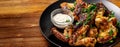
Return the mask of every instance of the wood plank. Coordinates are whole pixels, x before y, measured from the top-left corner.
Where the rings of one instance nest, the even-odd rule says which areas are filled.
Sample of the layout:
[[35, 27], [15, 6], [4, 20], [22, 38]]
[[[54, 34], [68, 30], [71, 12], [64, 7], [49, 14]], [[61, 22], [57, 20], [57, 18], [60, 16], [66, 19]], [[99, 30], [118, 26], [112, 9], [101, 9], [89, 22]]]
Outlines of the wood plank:
[[110, 1], [119, 7], [120, 7], [120, 0], [108, 0]]
[[52, 3], [56, 1], [57, 0], [0, 0], [0, 47], [49, 47], [48, 43], [42, 35], [40, 31], [39, 24], [39, 20], [40, 16], [46, 7]]
[[17, 29], [13, 28], [0, 28], [0, 39], [11, 38], [21, 38], [22, 36], [22, 38], [35, 37], [43, 37], [40, 31], [40, 27], [38, 25], [37, 27], [33, 27], [25, 28], [21, 28]]
[[[10, 7], [12, 6], [8, 7], [0, 7], [0, 11], [1, 9], [0, 14], [0, 18], [10, 18], [23, 17], [40, 17], [40, 16], [45, 9], [48, 5], [48, 4], [41, 3], [45, 5], [38, 4], [40, 5], [35, 4], [33, 5], [34, 4], [30, 5], [32, 4], [26, 5], [23, 6], [23, 5], [15, 7], [16, 6]], [[40, 10], [40, 8], [41, 8], [41, 9]]]
[[47, 47], [48, 47], [48, 44], [45, 39], [41, 37], [41, 38], [36, 37], [33, 37], [29, 38], [12, 38], [4, 39], [0, 39], [1, 40], [0, 43], [0, 47], [44, 47], [42, 46]]
[[35, 17], [31, 18], [12, 18], [0, 19], [0, 28], [4, 27], [5, 29], [5, 27], [16, 28], [21, 28], [28, 27], [39, 26], [39, 17]]
[[36, 17], [40, 17], [42, 13], [42, 11], [37, 11], [35, 12], [27, 13], [15, 14], [0, 14], [0, 18], [29, 18]]
[[[0, 14], [14, 14], [25, 13], [29, 13], [37, 11], [44, 10], [48, 5], [53, 2], [52, 0], [48, 1], [49, 0], [45, 1], [47, 0], [43, 1], [40, 1], [41, 2], [49, 2], [49, 4], [44, 3], [40, 3], [38, 2], [36, 5], [35, 1], [36, 2], [39, 0], [34, 1], [30, 0], [23, 0], [25, 1], [21, 0], [23, 1], [19, 0], [10, 0], [8, 1], [4, 1], [0, 2], [1, 6], [0, 4], [1, 8], [0, 6], [0, 11], [1, 9]], [[30, 2], [30, 3], [26, 3], [26, 2]], [[32, 1], [34, 3], [31, 3]], [[4, 4], [4, 5], [3, 6], [3, 4]], [[28, 4], [29, 4], [29, 5], [28, 6]], [[40, 10], [40, 8], [41, 8], [41, 9]]]

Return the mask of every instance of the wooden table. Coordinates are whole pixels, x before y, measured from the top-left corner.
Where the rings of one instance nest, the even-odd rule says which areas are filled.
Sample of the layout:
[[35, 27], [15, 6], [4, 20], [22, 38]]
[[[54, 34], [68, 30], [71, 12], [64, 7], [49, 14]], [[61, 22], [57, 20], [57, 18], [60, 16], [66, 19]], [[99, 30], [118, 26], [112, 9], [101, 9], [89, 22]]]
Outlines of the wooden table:
[[[45, 9], [45, 8], [54, 2], [58, 0], [0, 0], [0, 47], [48, 47], [49, 45], [48, 43], [42, 35], [40, 31], [39, 24], [39, 20], [40, 16]], [[120, 47], [119, 42], [119, 44], [114, 47]], [[115, 3], [117, 3], [116, 1]]]

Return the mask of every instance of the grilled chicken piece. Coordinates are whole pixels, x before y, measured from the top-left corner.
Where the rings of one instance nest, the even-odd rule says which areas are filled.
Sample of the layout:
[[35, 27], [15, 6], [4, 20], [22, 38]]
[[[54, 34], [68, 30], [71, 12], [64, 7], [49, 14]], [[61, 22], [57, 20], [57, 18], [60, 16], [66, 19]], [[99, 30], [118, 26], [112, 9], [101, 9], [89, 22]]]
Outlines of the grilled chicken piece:
[[74, 19], [77, 21], [81, 20], [80, 19], [80, 17], [79, 16], [82, 9], [82, 6], [80, 5], [84, 4], [87, 5], [81, 0], [76, 0], [77, 5], [76, 3], [75, 7], [74, 12], [73, 11]]
[[[108, 17], [104, 17], [103, 15], [104, 15], [104, 13], [105, 12], [103, 8], [101, 8], [98, 10], [96, 18], [95, 18], [95, 25], [97, 26], [97, 28], [104, 28], [105, 27], [106, 29], [107, 27], [105, 27], [106, 25], [108, 25], [107, 21]], [[104, 27], [103, 26], [104, 26]]]
[[83, 45], [87, 47], [94, 47], [96, 43], [96, 39], [91, 37], [86, 37], [80, 40], [77, 40], [77, 43], [76, 41], [75, 46], [79, 46]]
[[88, 31], [88, 36], [90, 37], [94, 37], [93, 38], [97, 37], [98, 33], [98, 29], [95, 27], [92, 28], [91, 27], [89, 33]]
[[77, 31], [70, 37], [69, 41], [69, 45], [74, 46], [79, 46], [84, 44], [78, 44], [78, 41], [82, 41], [80, 40], [84, 39], [85, 36], [84, 36], [89, 28], [89, 25], [84, 25], [86, 26], [83, 26], [77, 29]]
[[73, 31], [73, 27], [74, 26], [70, 25], [64, 29], [64, 31], [63, 35], [68, 37], [68, 38], [72, 36]]
[[117, 36], [117, 28], [116, 27], [111, 24], [113, 23], [109, 23], [109, 28], [108, 29], [100, 30], [99, 37], [98, 35], [97, 41], [100, 43], [105, 43], [112, 39], [114, 39], [112, 38]]
[[117, 22], [115, 17], [110, 18], [103, 16], [104, 10], [102, 8], [100, 11], [99, 9], [97, 15], [95, 19], [95, 24], [97, 27], [98, 29], [99, 27], [99, 34], [97, 38], [97, 41], [100, 43], [106, 43], [107, 42], [117, 35], [117, 28], [115, 26], [116, 22]]
[[106, 17], [99, 17], [101, 18], [96, 18], [95, 20], [95, 24], [97, 27], [98, 28], [103, 29], [107, 29], [109, 27], [105, 25], [108, 25], [108, 18]]
[[117, 20], [117, 18], [115, 17], [110, 18], [109, 20], [112, 24], [112, 25], [116, 26]]
[[64, 9], [70, 9], [75, 7], [73, 3], [70, 3], [64, 2], [60, 4], [61, 8]]
[[90, 25], [86, 25], [84, 26], [83, 26], [77, 30], [76, 37], [76, 42], [73, 43], [74, 46], [79, 46], [83, 45], [87, 47], [90, 46], [90, 47], [94, 47], [96, 43], [96, 39], [91, 37], [85, 37], [87, 30], [88, 32], [89, 26]]

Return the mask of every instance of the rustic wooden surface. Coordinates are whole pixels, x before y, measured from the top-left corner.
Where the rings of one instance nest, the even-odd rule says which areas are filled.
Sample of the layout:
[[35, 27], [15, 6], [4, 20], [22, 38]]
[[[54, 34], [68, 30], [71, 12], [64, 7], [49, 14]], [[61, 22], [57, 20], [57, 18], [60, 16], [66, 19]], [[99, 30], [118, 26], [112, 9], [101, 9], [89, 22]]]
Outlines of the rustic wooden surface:
[[0, 47], [47, 47], [49, 46], [48, 43], [42, 35], [40, 31], [39, 24], [39, 20], [40, 16], [45, 9], [45, 8], [57, 0], [0, 0]]
[[[0, 47], [49, 47], [49, 44], [48, 43], [42, 35], [40, 31], [39, 24], [39, 20], [40, 16], [45, 9], [45, 8], [54, 2], [58, 0], [0, 0]], [[116, 47], [120, 47], [120, 43], [115, 46]], [[120, 5], [120, 2], [119, 2], [115, 1], [117, 2], [113, 2], [117, 4], [118, 2]], [[120, 6], [119, 4], [118, 6]]]

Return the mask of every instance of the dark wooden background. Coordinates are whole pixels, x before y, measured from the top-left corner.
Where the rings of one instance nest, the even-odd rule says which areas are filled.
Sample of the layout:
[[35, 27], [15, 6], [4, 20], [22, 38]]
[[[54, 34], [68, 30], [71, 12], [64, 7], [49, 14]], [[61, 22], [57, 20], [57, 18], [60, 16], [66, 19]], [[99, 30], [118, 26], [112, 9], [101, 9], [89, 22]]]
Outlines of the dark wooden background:
[[[51, 4], [56, 1], [58, 0], [0, 0], [0, 47], [48, 47], [49, 45], [48, 43], [42, 35], [40, 31], [39, 24], [39, 19], [42, 13], [45, 9], [46, 8]], [[120, 0], [110, 0], [114, 3], [119, 6], [120, 6]], [[116, 47], [120, 47], [120, 43], [115, 46]]]

